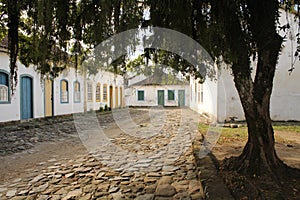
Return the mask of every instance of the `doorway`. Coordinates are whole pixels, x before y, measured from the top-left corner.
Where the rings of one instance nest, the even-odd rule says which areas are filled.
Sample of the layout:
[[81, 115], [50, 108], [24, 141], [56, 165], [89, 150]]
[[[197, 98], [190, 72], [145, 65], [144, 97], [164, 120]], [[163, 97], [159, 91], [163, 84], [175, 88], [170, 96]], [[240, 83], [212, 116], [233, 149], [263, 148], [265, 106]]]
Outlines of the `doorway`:
[[181, 107], [185, 106], [185, 90], [178, 90], [178, 106]]
[[53, 81], [49, 79], [46, 79], [45, 82], [45, 98], [44, 96], [45, 100], [45, 116], [48, 117], [53, 116]]
[[31, 77], [27, 76], [22, 76], [21, 79], [21, 85], [20, 83], [21, 90], [20, 95], [21, 111], [20, 109], [21, 114], [21, 118], [22, 120], [25, 119], [33, 118], [33, 81]]
[[110, 105], [111, 110], [113, 107], [113, 86], [110, 86], [109, 89]]
[[164, 106], [164, 90], [158, 90], [158, 105]]

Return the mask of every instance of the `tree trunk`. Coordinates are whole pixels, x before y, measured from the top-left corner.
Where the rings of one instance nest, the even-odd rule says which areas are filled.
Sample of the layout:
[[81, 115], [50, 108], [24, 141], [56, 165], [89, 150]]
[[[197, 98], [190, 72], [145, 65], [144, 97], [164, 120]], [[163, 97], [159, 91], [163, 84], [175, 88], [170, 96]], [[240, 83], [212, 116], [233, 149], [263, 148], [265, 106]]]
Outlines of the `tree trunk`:
[[[238, 91], [245, 115], [248, 128], [248, 140], [241, 155], [233, 160], [229, 165], [232, 168], [244, 174], [253, 175], [259, 175], [266, 174], [271, 175], [274, 179], [277, 172], [283, 169], [285, 165], [278, 157], [275, 150], [275, 144], [274, 133], [270, 116], [270, 99], [273, 86], [273, 80], [275, 73], [275, 69], [282, 41], [282, 38], [276, 34], [270, 34], [265, 39], [268, 43], [262, 48], [258, 50], [258, 59], [255, 80], [253, 81], [249, 73], [244, 73], [240, 70], [240, 66], [247, 64], [247, 60], [238, 63], [232, 67], [233, 71], [235, 84]], [[239, 61], [243, 61], [242, 57]]]
[[[284, 165], [277, 155], [275, 150], [275, 146], [274, 133], [271, 122], [270, 115], [268, 111], [268, 107], [269, 105], [265, 103], [261, 104], [256, 103], [254, 104], [250, 103], [249, 106], [245, 112], [246, 114], [246, 119], [248, 127], [248, 140], [244, 148], [242, 153], [236, 160], [233, 164], [234, 168], [243, 174], [254, 175], [271, 174], [269, 175], [277, 174], [277, 172], [281, 170]], [[249, 100], [253, 102], [254, 96], [251, 100]], [[267, 95], [265, 95], [265, 98], [268, 98]]]

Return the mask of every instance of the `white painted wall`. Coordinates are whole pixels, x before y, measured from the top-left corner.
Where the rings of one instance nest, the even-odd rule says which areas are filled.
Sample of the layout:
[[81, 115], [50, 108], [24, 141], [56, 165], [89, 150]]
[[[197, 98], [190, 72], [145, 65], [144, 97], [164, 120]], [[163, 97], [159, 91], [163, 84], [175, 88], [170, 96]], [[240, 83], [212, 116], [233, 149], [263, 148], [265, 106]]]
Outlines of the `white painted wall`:
[[231, 70], [223, 67], [219, 70], [220, 75], [218, 79], [218, 118], [217, 118], [219, 122], [223, 122], [225, 120], [230, 118], [231, 117], [237, 117], [237, 120], [244, 120], [244, 114], [240, 100], [236, 89], [234, 84], [233, 77], [231, 74]]
[[[126, 89], [125, 88], [125, 93], [126, 105], [129, 106], [158, 106], [158, 90], [164, 90], [165, 102], [164, 100], [165, 106], [178, 106], [178, 90], [185, 90], [185, 105], [189, 107], [189, 98], [190, 94], [188, 85], [154, 85], [152, 86], [132, 86]], [[175, 100], [168, 100], [168, 90], [175, 90]], [[137, 96], [138, 90], [143, 90], [144, 92], [144, 101], [138, 101], [138, 97]]]
[[[217, 117], [218, 113], [217, 100], [219, 99], [217, 98], [218, 92], [218, 86], [217, 81], [212, 80], [208, 78], [203, 84], [200, 84], [198, 78], [196, 81], [193, 77], [190, 80], [190, 90], [192, 91], [190, 97], [189, 96], [190, 102], [190, 108], [201, 114], [205, 114], [209, 116], [211, 120], [215, 121]], [[199, 97], [198, 92], [198, 91], [202, 91], [200, 89], [202, 86], [203, 96], [203, 102], [201, 102], [201, 93]]]
[[[294, 55], [297, 45], [295, 36], [298, 30], [297, 23], [299, 22], [294, 22], [294, 16], [289, 13], [288, 18], [289, 23], [291, 26], [291, 33], [288, 34], [288, 40], [284, 44], [276, 69], [276, 74], [274, 78], [274, 83], [273, 92], [271, 98], [271, 118], [274, 120], [300, 120], [300, 86], [299, 82], [300, 78], [300, 62], [298, 58], [291, 57]], [[286, 24], [287, 22], [286, 14], [282, 13], [280, 20], [281, 25]], [[295, 70], [289, 75], [288, 69], [290, 68], [292, 62], [295, 58]], [[280, 33], [283, 35], [284, 33]]]

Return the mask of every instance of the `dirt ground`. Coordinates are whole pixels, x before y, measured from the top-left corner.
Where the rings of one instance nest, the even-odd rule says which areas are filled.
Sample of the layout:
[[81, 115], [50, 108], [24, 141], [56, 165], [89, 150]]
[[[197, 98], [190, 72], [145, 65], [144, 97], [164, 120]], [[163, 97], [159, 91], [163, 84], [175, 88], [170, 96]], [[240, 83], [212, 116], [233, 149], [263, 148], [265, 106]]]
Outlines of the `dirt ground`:
[[[300, 169], [300, 134], [298, 133], [282, 131], [275, 131], [275, 138], [277, 136], [280, 138], [278, 142], [277, 140], [275, 146], [279, 157], [285, 162], [288, 166], [298, 168]], [[227, 139], [224, 143], [220, 144], [221, 143], [217, 143], [215, 147], [213, 149], [213, 153], [216, 157], [218, 160], [222, 160], [226, 158], [228, 158], [232, 156], [238, 156], [242, 151], [246, 143], [246, 140], [229, 140]]]
[[215, 166], [221, 168], [219, 172], [230, 191], [232, 195], [235, 199], [299, 199], [300, 195], [300, 180], [299, 176], [300, 162], [300, 134], [298, 133], [282, 131], [275, 131], [276, 144], [275, 145], [277, 154], [281, 160], [290, 167], [297, 168], [296, 173], [291, 175], [292, 176], [287, 175], [286, 178], [275, 184], [270, 180], [258, 177], [249, 179], [238, 174], [228, 171], [222, 169], [222, 165], [225, 158], [229, 158], [233, 156], [237, 156], [241, 153], [246, 142], [246, 139], [235, 138], [223, 140], [217, 143], [215, 147], [213, 148], [212, 153], [216, 161]]

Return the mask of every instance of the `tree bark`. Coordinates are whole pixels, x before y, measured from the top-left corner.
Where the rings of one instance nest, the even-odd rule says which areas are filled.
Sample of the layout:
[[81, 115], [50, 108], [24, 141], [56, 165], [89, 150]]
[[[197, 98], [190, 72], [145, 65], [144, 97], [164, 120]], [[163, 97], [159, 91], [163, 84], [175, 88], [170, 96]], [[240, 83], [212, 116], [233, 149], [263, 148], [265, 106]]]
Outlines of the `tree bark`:
[[273, 80], [275, 73], [275, 69], [282, 42], [282, 38], [275, 32], [269, 32], [269, 34], [265, 36], [265, 42], [263, 46], [258, 45], [258, 54], [255, 79], [253, 81], [250, 73], [244, 73], [239, 67], [247, 64], [247, 62], [244, 58], [240, 57], [239, 62], [232, 67], [235, 85], [238, 91], [247, 122], [248, 130], [248, 140], [241, 155], [233, 160], [229, 165], [233, 169], [245, 174], [257, 176], [264, 174], [269, 175], [273, 178], [277, 179], [276, 174], [287, 166], [278, 158], [275, 149], [275, 144], [274, 133], [270, 116], [270, 101], [273, 85]]

